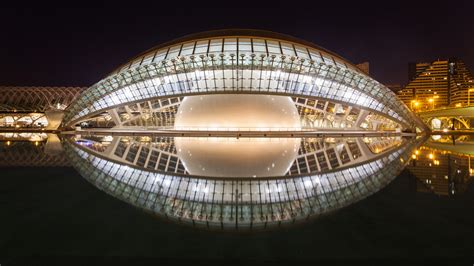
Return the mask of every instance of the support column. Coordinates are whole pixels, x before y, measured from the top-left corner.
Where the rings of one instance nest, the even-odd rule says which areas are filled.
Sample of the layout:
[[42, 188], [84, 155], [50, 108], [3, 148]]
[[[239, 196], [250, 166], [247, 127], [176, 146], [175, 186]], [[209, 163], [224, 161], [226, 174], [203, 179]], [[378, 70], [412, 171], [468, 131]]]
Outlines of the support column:
[[358, 117], [355, 123], [355, 127], [360, 128], [361, 123], [364, 121], [367, 116], [368, 116], [369, 112], [365, 110], [360, 110], [359, 116]]
[[64, 116], [64, 111], [60, 110], [47, 110], [49, 111], [45, 111], [45, 116], [48, 121], [48, 126], [44, 129], [50, 130], [54, 130], [58, 129], [61, 124], [62, 120]]
[[112, 120], [115, 124], [115, 127], [114, 128], [120, 127], [121, 126], [121, 122], [120, 118], [116, 109], [114, 108], [115, 109], [108, 110], [107, 113], [111, 116]]

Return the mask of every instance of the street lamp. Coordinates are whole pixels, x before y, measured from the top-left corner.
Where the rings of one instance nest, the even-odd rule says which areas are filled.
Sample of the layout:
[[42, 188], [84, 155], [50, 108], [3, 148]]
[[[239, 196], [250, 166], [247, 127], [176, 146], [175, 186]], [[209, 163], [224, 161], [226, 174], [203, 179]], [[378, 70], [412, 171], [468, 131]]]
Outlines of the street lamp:
[[432, 109], [434, 109], [434, 99], [433, 98], [429, 98], [428, 101], [428, 102], [432, 104]]
[[412, 100], [411, 103], [411, 109], [414, 110], [416, 109], [414, 108], [417, 108], [419, 104], [419, 102], [415, 100]]

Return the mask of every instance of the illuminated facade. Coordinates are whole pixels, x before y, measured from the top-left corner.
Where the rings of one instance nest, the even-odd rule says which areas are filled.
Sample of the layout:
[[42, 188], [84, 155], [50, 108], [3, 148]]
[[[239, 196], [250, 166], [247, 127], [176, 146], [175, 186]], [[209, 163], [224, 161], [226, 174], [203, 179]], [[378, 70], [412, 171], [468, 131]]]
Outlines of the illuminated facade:
[[134, 58], [82, 93], [66, 110], [62, 126], [74, 130], [64, 139], [64, 148], [71, 163], [86, 179], [105, 192], [157, 215], [198, 227], [228, 229], [247, 229], [266, 228], [303, 221], [349, 205], [377, 191], [390, 182], [408, 162], [412, 150], [420, 140], [412, 137], [416, 129], [424, 130], [425, 126], [388, 88], [374, 80], [358, 68], [337, 55], [313, 44], [287, 36], [265, 31], [225, 30], [191, 35], [153, 48]]
[[470, 94], [474, 92], [474, 78], [466, 66], [462, 61], [454, 59], [448, 60], [440, 60], [429, 63], [421, 63], [411, 64], [409, 70], [410, 81], [404, 88], [397, 93], [400, 99], [413, 110], [418, 111], [424, 111], [448, 106], [455, 107], [467, 106], [470, 102]]
[[61, 123], [64, 109], [75, 100], [78, 96], [85, 88], [77, 87], [0, 87], [0, 128], [37, 128], [56, 129]]
[[338, 56], [313, 44], [287, 36], [269, 32], [234, 30], [203, 33], [186, 37], [154, 48], [133, 59], [87, 90], [68, 108], [63, 125], [71, 127], [75, 125], [118, 127], [131, 123], [137, 123], [149, 127], [173, 126], [178, 103], [184, 97], [211, 94], [260, 94], [287, 96], [302, 99], [297, 103], [307, 105], [300, 109], [307, 127], [328, 128], [347, 128], [367, 130], [413, 130], [417, 126], [422, 127], [404, 104], [388, 89], [362, 72], [355, 66]]

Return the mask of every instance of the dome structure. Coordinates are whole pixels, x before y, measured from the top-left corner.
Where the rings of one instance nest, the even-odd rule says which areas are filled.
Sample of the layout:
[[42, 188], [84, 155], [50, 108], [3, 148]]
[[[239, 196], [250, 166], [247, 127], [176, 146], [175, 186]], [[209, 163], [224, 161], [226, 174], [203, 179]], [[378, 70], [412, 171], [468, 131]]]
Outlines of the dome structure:
[[155, 47], [134, 58], [85, 91], [77, 101], [68, 108], [63, 125], [72, 126], [112, 109], [126, 105], [151, 100], [195, 95], [235, 93], [279, 95], [325, 100], [335, 104], [351, 106], [392, 122], [401, 130], [413, 130], [422, 126], [405, 105], [386, 87], [365, 74], [352, 64], [335, 54], [313, 44], [289, 36], [266, 31], [250, 30], [220, 30], [191, 35]]
[[423, 123], [387, 88], [338, 55], [311, 43], [289, 36], [266, 31], [248, 30], [222, 30], [191, 35], [154, 47], [132, 59], [89, 88], [67, 110], [62, 124], [67, 127], [85, 126], [92, 131], [97, 127], [105, 137], [91, 136], [76, 129], [75, 135], [65, 140], [65, 149], [72, 163], [85, 178], [107, 193], [158, 215], [203, 228], [238, 229], [265, 228], [302, 221], [344, 207], [377, 191], [394, 179], [407, 163], [412, 150], [421, 140], [408, 133], [424, 127]]

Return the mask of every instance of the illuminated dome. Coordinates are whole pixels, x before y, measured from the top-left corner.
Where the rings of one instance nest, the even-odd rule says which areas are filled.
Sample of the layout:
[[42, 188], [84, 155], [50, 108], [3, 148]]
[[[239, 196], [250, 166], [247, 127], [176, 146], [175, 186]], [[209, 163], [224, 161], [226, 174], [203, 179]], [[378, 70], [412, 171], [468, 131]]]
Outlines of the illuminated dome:
[[[309, 108], [320, 108], [322, 113], [328, 115], [327, 122], [315, 124], [345, 127], [351, 121], [364, 121], [354, 117], [350, 120], [333, 123], [339, 116], [329, 114], [333, 109], [347, 111], [349, 115], [343, 117], [351, 119], [350, 107], [362, 116], [370, 115], [378, 120], [377, 125], [390, 124], [382, 129], [397, 129], [413, 131], [416, 126], [423, 127], [421, 123], [390, 89], [371, 78], [345, 59], [325, 49], [306, 41], [282, 34], [257, 30], [220, 30], [189, 35], [153, 48], [134, 58], [82, 93], [81, 97], [68, 108], [64, 120], [64, 125], [73, 126], [114, 109], [118, 109], [118, 116], [110, 115], [117, 127], [130, 116], [118, 117], [126, 111], [119, 109], [128, 104], [194, 95], [203, 95], [227, 93], [239, 93], [295, 96], [331, 102], [328, 104], [309, 106]], [[352, 128], [365, 129], [370, 128], [365, 125], [351, 125]], [[138, 112], [149, 104], [144, 104], [132, 112]], [[333, 104], [346, 105], [343, 109], [334, 107]]]
[[[103, 190], [132, 204], [163, 216], [200, 227], [225, 229], [262, 228], [291, 224], [344, 207], [375, 192], [392, 180], [408, 161], [416, 141], [405, 141], [403, 136], [425, 126], [390, 90], [341, 57], [314, 44], [285, 35], [255, 30], [221, 30], [190, 35], [155, 47], [130, 60], [82, 93], [78, 100], [68, 107], [63, 121], [66, 127], [75, 128], [74, 136], [66, 144], [66, 152], [84, 177]], [[102, 135], [110, 129], [112, 138], [97, 144], [98, 138], [80, 140], [97, 128]], [[349, 135], [342, 142], [337, 137]]]
[[[270, 138], [242, 138], [238, 139], [218, 138], [176, 138], [175, 143], [178, 155], [189, 173], [193, 175], [221, 177], [246, 177], [279, 176], [285, 175], [296, 157], [300, 144], [301, 138], [274, 139]], [[220, 130], [246, 130], [250, 131], [259, 130], [300, 130], [301, 124], [297, 109], [290, 97], [265, 95], [235, 94], [221, 94], [217, 95], [186, 96], [179, 106], [175, 122], [175, 129]]]
[[231, 129], [238, 130], [279, 130], [286, 129], [299, 130], [301, 126], [299, 114], [293, 102], [290, 97], [266, 95], [234, 94], [220, 94], [216, 95], [186, 96], [181, 103], [176, 116], [175, 125], [175, 129], [190, 128], [216, 130], [227, 130]]

